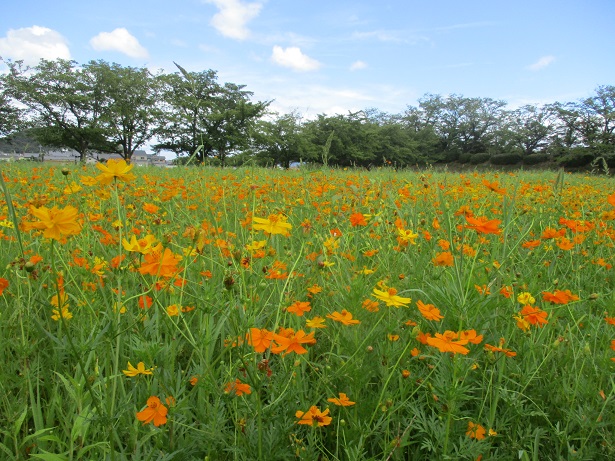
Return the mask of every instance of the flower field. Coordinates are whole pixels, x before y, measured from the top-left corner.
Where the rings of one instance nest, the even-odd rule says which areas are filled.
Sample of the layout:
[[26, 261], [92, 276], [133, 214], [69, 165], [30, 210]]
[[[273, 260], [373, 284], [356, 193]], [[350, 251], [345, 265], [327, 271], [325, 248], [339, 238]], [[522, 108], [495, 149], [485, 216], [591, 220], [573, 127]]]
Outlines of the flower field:
[[474, 173], [317, 170], [214, 169], [202, 168], [140, 169], [113, 160], [95, 167], [8, 165], [3, 169], [0, 199], [0, 459], [277, 460], [609, 460], [615, 458], [615, 183], [611, 177], [549, 173]]

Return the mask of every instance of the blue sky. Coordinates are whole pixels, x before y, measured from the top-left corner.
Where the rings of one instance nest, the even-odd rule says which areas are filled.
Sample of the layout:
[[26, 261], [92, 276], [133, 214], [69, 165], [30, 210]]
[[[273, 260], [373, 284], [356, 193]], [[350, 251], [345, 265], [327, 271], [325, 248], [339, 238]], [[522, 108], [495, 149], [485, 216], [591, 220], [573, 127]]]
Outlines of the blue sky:
[[464, 0], [330, 1], [316, 0], [123, 0], [83, 1], [4, 0], [0, 20], [0, 57], [34, 63], [40, 58], [71, 58], [81, 63], [100, 59], [125, 65], [174, 72], [173, 60], [192, 71], [217, 70], [220, 81], [244, 84], [257, 100], [275, 100], [270, 107], [282, 113], [295, 110], [307, 117], [373, 108], [399, 114], [427, 93], [485, 97], [508, 101], [510, 108], [529, 103], [567, 102], [590, 96], [598, 85], [615, 85], [615, 0]]

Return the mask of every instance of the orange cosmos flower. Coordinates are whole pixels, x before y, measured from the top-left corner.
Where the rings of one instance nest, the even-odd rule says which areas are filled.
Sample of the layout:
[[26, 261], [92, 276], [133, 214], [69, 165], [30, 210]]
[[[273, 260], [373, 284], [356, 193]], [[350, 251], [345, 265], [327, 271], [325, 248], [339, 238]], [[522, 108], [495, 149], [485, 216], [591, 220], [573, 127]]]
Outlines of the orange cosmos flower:
[[440, 352], [450, 352], [454, 354], [459, 353], [465, 355], [469, 353], [469, 349], [463, 346], [468, 343], [468, 340], [458, 339], [459, 335], [455, 332], [448, 330], [443, 333], [444, 334], [435, 333], [435, 337], [431, 337], [426, 339], [427, 344], [440, 350]]
[[105, 164], [98, 162], [95, 167], [101, 171], [101, 172], [96, 178], [99, 183], [103, 185], [110, 184], [112, 181], [117, 180], [124, 182], [128, 182], [132, 181], [136, 178], [134, 174], [129, 172], [133, 169], [134, 165], [128, 165], [124, 159], [109, 159]]
[[247, 336], [247, 341], [250, 346], [254, 347], [255, 351], [261, 353], [266, 351], [269, 347], [273, 338], [273, 332], [266, 329], [251, 328]]
[[510, 298], [512, 295], [513, 294], [512, 287], [508, 286], [504, 286], [500, 289], [499, 293], [506, 298]]
[[355, 405], [356, 402], [350, 401], [350, 400], [345, 393], [339, 393], [339, 398], [330, 398], [326, 400], [330, 402], [331, 402], [338, 406], [350, 406]]
[[361, 226], [367, 226], [367, 222], [364, 215], [361, 213], [353, 213], [349, 218], [352, 227]]
[[483, 339], [483, 335], [477, 335], [477, 334], [476, 330], [472, 329], [471, 330], [467, 330], [459, 332], [459, 338], [462, 340], [466, 340], [471, 343], [474, 344], [479, 344]]
[[547, 319], [548, 313], [535, 306], [527, 305], [519, 312], [520, 317], [527, 323], [532, 325], [536, 325], [541, 328], [543, 325], [548, 323]]
[[569, 228], [572, 232], [577, 233], [583, 233], [593, 229], [595, 227], [592, 223], [585, 221], [570, 220], [563, 217], [559, 219], [559, 224], [564, 225]]
[[31, 214], [39, 220], [38, 222], [27, 222], [24, 226], [26, 230], [30, 230], [34, 229], [43, 230], [43, 237], [57, 240], [61, 240], [65, 237], [78, 234], [81, 230], [81, 224], [77, 221], [78, 215], [78, 210], [70, 205], [60, 209], [55, 206], [50, 209], [45, 207], [36, 208], [31, 206], [30, 210]]
[[292, 225], [287, 222], [287, 218], [281, 214], [271, 215], [266, 219], [255, 217], [252, 218], [253, 224], [253, 230], [261, 230], [268, 234], [279, 234], [287, 236], [290, 235], [289, 232], [292, 228]]
[[316, 426], [320, 427], [329, 425], [333, 419], [329, 416], [328, 417], [329, 411], [328, 407], [323, 413], [315, 406], [311, 406], [307, 412], [299, 411], [296, 412], [295, 415], [300, 420], [296, 424]]
[[607, 196], [607, 202], [611, 205], [615, 207], [615, 193], [611, 194], [612, 195]]
[[468, 428], [466, 434], [468, 436], [473, 439], [479, 440], [483, 440], [485, 437], [486, 431], [484, 427], [479, 424], [476, 424], [470, 421], [468, 423]]
[[500, 347], [494, 346], [489, 344], [485, 344], [484, 349], [493, 352], [499, 352], [504, 354], [509, 357], [513, 357], [517, 355], [516, 352], [513, 351], [509, 349], [504, 349]]
[[524, 248], [528, 249], [532, 249], [537, 247], [540, 246], [541, 242], [539, 239], [535, 239], [537, 240], [532, 240], [524, 242], [521, 246]]
[[453, 257], [451, 252], [447, 251], [437, 254], [435, 258], [432, 258], [432, 261], [435, 266], [443, 266], [452, 267], [453, 265]]
[[299, 354], [304, 354], [308, 351], [301, 345], [306, 344], [313, 344], [316, 342], [314, 338], [314, 332], [307, 334], [302, 330], [300, 330], [295, 333], [288, 336], [273, 333], [273, 338], [277, 344], [277, 346], [272, 347], [271, 352], [277, 354], [282, 352], [286, 355], [292, 352]]
[[546, 227], [541, 235], [541, 239], [545, 240], [550, 239], [561, 237], [565, 235], [566, 230], [562, 228], [562, 229], [558, 230], [552, 229], [554, 228]]
[[361, 321], [354, 319], [351, 313], [344, 309], [341, 313], [339, 312], [333, 312], [332, 314], [328, 314], [326, 317], [343, 324], [348, 326], [350, 325], [359, 324]]
[[444, 317], [440, 314], [440, 310], [432, 304], [425, 304], [420, 300], [417, 301], [417, 306], [421, 314], [425, 319], [429, 320], [433, 320], [438, 322]]
[[307, 288], [308, 293], [308, 297], [312, 297], [312, 296], [321, 292], [322, 292], [322, 287], [316, 284], [315, 284], [312, 286]]
[[503, 231], [499, 227], [501, 220], [494, 219], [489, 221], [486, 217], [480, 217], [476, 218], [467, 216], [465, 218], [469, 225], [466, 225], [465, 228], [474, 230], [480, 234], [499, 234]]
[[495, 181], [491, 183], [487, 180], [483, 180], [482, 183], [488, 189], [494, 192], [502, 195], [506, 193], [506, 189], [500, 188], [500, 187], [497, 181]]
[[138, 420], [143, 422], [144, 425], [153, 422], [156, 427], [163, 425], [167, 422], [167, 415], [168, 411], [167, 407], [165, 407], [157, 396], [150, 396], [147, 401], [147, 407], [140, 412], [136, 413], [136, 416]]
[[402, 297], [397, 295], [397, 290], [393, 288], [386, 288], [386, 290], [381, 290], [374, 288], [372, 294], [375, 298], [384, 302], [388, 306], [392, 306], [396, 307], [405, 306], [411, 302], [411, 298]]
[[143, 206], [143, 210], [151, 214], [157, 213], [159, 211], [159, 207], [153, 204], [147, 203], [146, 202]]
[[556, 245], [561, 249], [565, 251], [571, 250], [575, 245], [569, 239], [565, 237], [561, 237], [556, 240]]
[[362, 302], [362, 307], [370, 312], [378, 312], [379, 310], [379, 305], [377, 301], [369, 300], [371, 299], [367, 299]]
[[580, 298], [576, 295], [572, 294], [570, 290], [555, 290], [553, 293], [549, 292], [542, 292], [544, 300], [550, 302], [554, 304], [566, 304], [571, 301], [575, 301]]
[[139, 273], [170, 278], [175, 276], [179, 271], [176, 265], [181, 261], [181, 257], [176, 255], [168, 248], [165, 248], [162, 252], [162, 244], [160, 244], [149, 253], [144, 255], [145, 260], [139, 269], [138, 268]]
[[249, 384], [243, 383], [238, 379], [233, 382], [227, 383], [225, 387], [224, 392], [228, 394], [233, 392], [236, 396], [240, 396], [244, 394], [251, 394], [251, 388]]
[[432, 337], [431, 334], [432, 333], [424, 333], [419, 331], [416, 337], [417, 341], [418, 341], [422, 344], [428, 344], [428, 340]]
[[303, 316], [305, 312], [309, 312], [311, 309], [310, 302], [304, 302], [296, 301], [290, 306], [286, 308], [287, 312], [290, 312], [295, 314], [298, 316]]
[[4, 279], [5, 278], [0, 278], [0, 295], [2, 295], [2, 294], [7, 287], [8, 289], [9, 284], [8, 280]]

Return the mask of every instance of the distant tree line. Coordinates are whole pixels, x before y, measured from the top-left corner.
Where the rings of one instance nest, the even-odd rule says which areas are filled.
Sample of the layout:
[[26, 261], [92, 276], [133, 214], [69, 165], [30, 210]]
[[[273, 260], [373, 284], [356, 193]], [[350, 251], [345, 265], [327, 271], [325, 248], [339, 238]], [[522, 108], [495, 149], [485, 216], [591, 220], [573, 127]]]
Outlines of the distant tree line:
[[508, 109], [505, 101], [456, 95], [427, 94], [401, 114], [388, 114], [373, 108], [347, 114], [319, 115], [314, 119], [304, 119], [299, 113], [277, 114], [269, 111], [270, 101], [252, 101], [253, 94], [242, 85], [218, 82], [216, 71], [189, 72], [178, 64], [176, 73], [153, 73], [145, 68], [126, 67], [100, 60], [81, 65], [73, 61], [59, 59], [54, 61], [43, 60], [32, 68], [20, 62], [4, 61], [9, 71], [0, 77], [0, 138], [26, 134], [44, 146], [75, 149], [84, 161], [89, 152], [116, 153], [129, 160], [135, 151], [149, 145], [157, 152], [168, 151], [176, 153], [178, 163], [237, 165], [249, 162], [261, 165], [279, 165], [285, 168], [299, 161], [341, 166], [405, 166], [447, 162], [504, 164], [556, 162], [564, 166], [583, 166], [601, 159], [605, 165], [615, 167], [615, 85], [598, 86], [594, 95], [578, 101]]

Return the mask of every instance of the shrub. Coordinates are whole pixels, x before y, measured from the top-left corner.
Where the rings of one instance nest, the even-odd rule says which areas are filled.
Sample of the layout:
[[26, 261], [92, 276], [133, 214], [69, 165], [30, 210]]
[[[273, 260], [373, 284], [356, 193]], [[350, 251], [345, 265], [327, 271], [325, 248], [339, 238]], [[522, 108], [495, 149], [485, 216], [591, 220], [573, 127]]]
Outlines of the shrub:
[[577, 154], [573, 152], [558, 159], [557, 162], [562, 166], [571, 168], [587, 166], [594, 160], [594, 155], [590, 153], [585, 153]]
[[473, 155], [470, 153], [460, 153], [458, 159], [459, 163], [463, 163], [462, 164], [470, 162]]
[[488, 153], [477, 153], [471, 155], [470, 160], [469, 160], [471, 164], [475, 165], [479, 164], [484, 163], [490, 159], [491, 155]]
[[523, 158], [523, 163], [526, 165], [535, 165], [541, 163], [547, 162], [550, 160], [550, 156], [547, 154], [542, 153], [538, 153], [536, 154], [532, 154], [528, 155]]
[[521, 162], [522, 158], [519, 154], [513, 153], [506, 154], [501, 154], [491, 157], [491, 163], [495, 165], [513, 165]]

